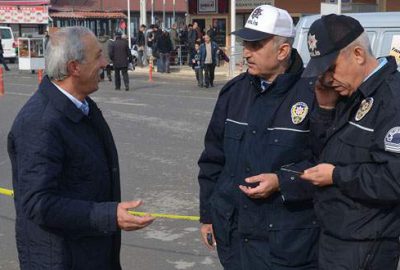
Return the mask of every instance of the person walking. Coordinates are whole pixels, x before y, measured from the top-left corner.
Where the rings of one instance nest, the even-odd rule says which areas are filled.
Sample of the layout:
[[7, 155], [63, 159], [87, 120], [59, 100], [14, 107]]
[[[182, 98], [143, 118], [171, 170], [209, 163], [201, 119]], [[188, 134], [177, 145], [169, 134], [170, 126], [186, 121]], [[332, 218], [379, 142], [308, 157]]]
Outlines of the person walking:
[[194, 69], [198, 86], [202, 88], [204, 84], [203, 68], [202, 67], [200, 59], [200, 46], [197, 42], [195, 45], [195, 49], [191, 57], [192, 67]]
[[119, 165], [117, 150], [110, 129], [97, 105], [89, 96], [98, 89], [99, 72], [107, 64], [101, 53], [101, 47], [95, 36], [89, 29], [82, 27], [65, 27], [52, 34], [49, 40], [45, 57], [46, 67], [46, 74], [39, 86], [17, 115], [8, 136], [8, 152], [11, 160], [16, 216], [15, 226], [16, 242], [21, 270], [85, 269], [90, 270], [121, 270], [120, 260], [121, 230], [129, 231], [138, 230], [147, 226], [153, 222], [154, 218], [149, 216], [141, 217], [130, 215], [127, 210], [140, 206], [141, 201], [121, 201]]
[[121, 84], [121, 79], [120, 75], [122, 72], [123, 81], [125, 86], [125, 90], [129, 92], [129, 88], [128, 65], [132, 57], [130, 49], [127, 40], [122, 39], [122, 33], [117, 31], [116, 36], [116, 40], [112, 43], [110, 51], [110, 58], [113, 63], [115, 75], [115, 90], [120, 90]]
[[1, 35], [0, 36], [0, 63], [5, 67], [3, 68], [7, 71], [11, 71], [10, 70], [5, 61], [4, 56], [3, 57], [4, 52], [2, 44]]
[[311, 141], [319, 138], [312, 138], [310, 133], [311, 123], [310, 112], [315, 109], [313, 86], [314, 79], [302, 79], [303, 63], [297, 51], [292, 47], [295, 31], [292, 19], [287, 11], [268, 5], [262, 5], [253, 10], [244, 28], [232, 33], [243, 39], [244, 50], [243, 54], [248, 63], [248, 70], [228, 82], [222, 89], [218, 97], [204, 140], [205, 146], [198, 162], [200, 169], [198, 177], [200, 188], [200, 205], [201, 239], [209, 249], [217, 249], [220, 262], [225, 270], [317, 270], [317, 244], [319, 229], [313, 209], [313, 194], [314, 188], [311, 184], [301, 180], [297, 172], [311, 166], [313, 158], [318, 152], [310, 146]]
[[145, 43], [145, 37], [146, 25], [142, 24], [138, 32], [137, 42], [138, 58], [138, 65], [141, 67], [143, 67], [145, 60], [144, 61]]
[[163, 31], [157, 42], [157, 50], [159, 53], [159, 59], [160, 63], [158, 66], [157, 72], [164, 73], [164, 72], [169, 73], [170, 73], [170, 54], [172, 50], [172, 44], [171, 39], [168, 32], [167, 31]]
[[205, 87], [207, 88], [211, 86], [212, 88], [214, 85], [215, 69], [217, 61], [218, 56], [219, 48], [216, 42], [212, 41], [208, 35], [204, 35], [204, 40], [205, 42], [201, 44], [200, 49], [200, 56], [201, 66], [203, 67], [204, 71], [204, 79]]
[[[321, 225], [321, 232], [319, 242], [319, 270], [353, 269], [374, 270], [397, 270], [400, 253], [400, 218], [399, 214], [400, 192], [400, 112], [400, 101], [398, 97], [400, 86], [400, 76], [394, 56], [377, 58], [373, 56], [368, 34], [356, 19], [343, 15], [330, 14], [315, 21], [311, 26], [308, 33], [308, 47], [311, 58], [302, 76], [318, 78], [315, 90], [319, 108], [313, 117], [317, 120], [330, 119], [328, 127], [315, 129], [316, 137], [324, 138], [324, 144], [312, 143], [322, 148], [318, 164], [305, 170], [301, 177], [317, 187], [315, 198], [315, 210]], [[321, 114], [322, 110], [329, 112]]]
[[111, 64], [110, 66], [111, 61], [109, 51], [111, 47], [111, 43], [110, 38], [107, 34], [106, 36], [104, 30], [102, 30], [101, 32], [100, 30], [100, 35], [98, 39], [98, 41], [100, 44], [102, 48], [102, 55], [106, 61], [107, 63], [106, 67], [101, 69], [100, 79], [103, 80], [104, 80], [105, 76], [105, 72], [107, 75], [107, 77], [109, 81], [112, 81], [111, 70]]

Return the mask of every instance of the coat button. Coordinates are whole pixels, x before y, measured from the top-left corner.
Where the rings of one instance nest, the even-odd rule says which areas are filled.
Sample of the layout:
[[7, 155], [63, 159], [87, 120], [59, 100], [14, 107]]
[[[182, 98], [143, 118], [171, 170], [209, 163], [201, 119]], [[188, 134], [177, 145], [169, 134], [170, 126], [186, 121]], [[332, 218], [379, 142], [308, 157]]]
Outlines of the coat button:
[[245, 238], [244, 241], [246, 243], [250, 242], [249, 241], [248, 238]]
[[246, 167], [245, 170], [246, 172], [250, 172], [250, 168], [248, 167]]
[[295, 177], [293, 176], [290, 177], [291, 180], [295, 180]]
[[276, 143], [280, 141], [278, 139], [274, 139], [275, 144]]
[[256, 130], [252, 130], [252, 133], [255, 134], [257, 133]]
[[271, 228], [273, 227], [273, 224], [270, 224], [268, 225], [270, 229]]

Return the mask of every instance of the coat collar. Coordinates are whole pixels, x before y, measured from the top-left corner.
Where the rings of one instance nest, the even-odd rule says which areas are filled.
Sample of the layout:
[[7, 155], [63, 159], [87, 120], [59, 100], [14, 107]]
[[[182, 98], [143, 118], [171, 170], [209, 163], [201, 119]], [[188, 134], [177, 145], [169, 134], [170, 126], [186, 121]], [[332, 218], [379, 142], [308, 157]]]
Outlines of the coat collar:
[[[85, 115], [75, 106], [71, 100], [58, 90], [56, 86], [51, 82], [48, 76], [45, 76], [39, 86], [39, 92], [43, 95], [48, 98], [52, 105], [59, 111], [66, 116], [72, 121], [76, 123], [80, 121]], [[95, 106], [92, 105], [93, 101], [88, 98], [89, 105], [91, 111]]]

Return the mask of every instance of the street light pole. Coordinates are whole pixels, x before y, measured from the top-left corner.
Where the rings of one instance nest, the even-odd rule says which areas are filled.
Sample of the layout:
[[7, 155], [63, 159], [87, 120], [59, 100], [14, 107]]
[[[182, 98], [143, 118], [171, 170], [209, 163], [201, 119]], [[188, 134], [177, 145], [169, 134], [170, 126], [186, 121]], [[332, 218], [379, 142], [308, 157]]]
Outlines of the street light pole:
[[175, 12], [175, 8], [176, 2], [177, 1], [173, 0], [173, 23], [176, 23], [175, 18], [175, 14], [176, 16]]
[[154, 0], [151, 0], [151, 24], [154, 24]]
[[128, 33], [128, 40], [129, 48], [131, 48], [131, 28], [130, 24], [131, 26], [130, 13], [130, 0], [127, 0], [127, 7], [128, 11], [127, 9], [128, 19], [128, 25], [127, 29]]
[[163, 18], [162, 27], [164, 30], [165, 26], [165, 18], [166, 20], [165, 15], [165, 0], [163, 0]]
[[[234, 35], [230, 35], [231, 37], [231, 50], [229, 66], [229, 74], [231, 78], [234, 76], [235, 68], [236, 64], [235, 55], [236, 51], [235, 53], [236, 36]], [[233, 0], [230, 2], [231, 6], [230, 12], [231, 20], [231, 32], [235, 31], [236, 27], [236, 0]]]

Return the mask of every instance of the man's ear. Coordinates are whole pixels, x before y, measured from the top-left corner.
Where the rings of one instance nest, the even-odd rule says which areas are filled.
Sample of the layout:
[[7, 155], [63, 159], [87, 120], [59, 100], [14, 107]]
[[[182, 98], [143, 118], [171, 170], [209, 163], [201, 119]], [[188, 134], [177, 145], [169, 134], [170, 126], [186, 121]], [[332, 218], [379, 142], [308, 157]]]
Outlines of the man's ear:
[[288, 43], [284, 43], [280, 45], [278, 49], [278, 54], [277, 58], [279, 61], [283, 61], [288, 58], [290, 53], [291, 53], [291, 47]]
[[367, 53], [364, 48], [360, 47], [361, 46], [357, 46], [353, 48], [352, 53], [353, 56], [355, 60], [359, 65], [363, 65], [366, 62], [367, 58]]
[[80, 74], [80, 66], [78, 61], [74, 60], [70, 61], [68, 61], [67, 66], [68, 75], [71, 76], [79, 76]]

